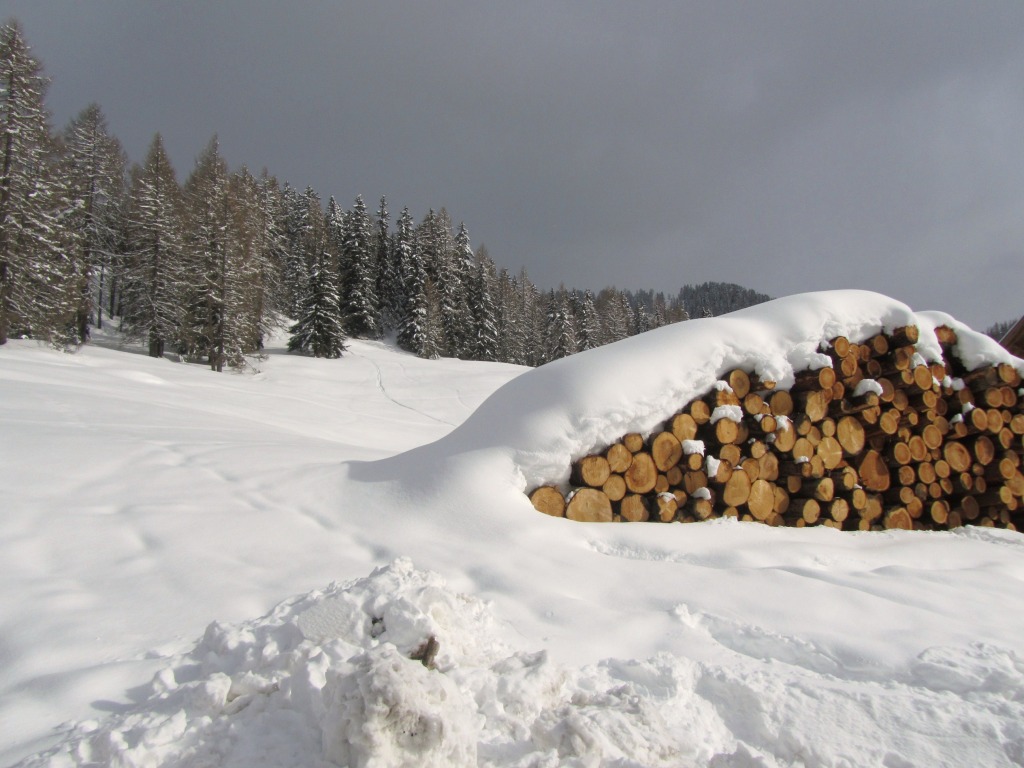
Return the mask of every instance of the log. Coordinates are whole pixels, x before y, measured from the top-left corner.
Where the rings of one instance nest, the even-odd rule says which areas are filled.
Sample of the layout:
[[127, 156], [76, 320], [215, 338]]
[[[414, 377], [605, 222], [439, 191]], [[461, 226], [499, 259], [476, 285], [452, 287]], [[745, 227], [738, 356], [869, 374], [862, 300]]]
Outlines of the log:
[[680, 413], [672, 419], [670, 428], [673, 435], [681, 442], [687, 440], [692, 440], [696, 438], [698, 430], [698, 424], [690, 413]]
[[627, 490], [626, 484], [623, 476], [619, 474], [611, 474], [602, 487], [603, 492], [607, 495], [610, 500], [614, 502], [622, 500], [626, 494]]
[[715, 425], [715, 437], [718, 442], [723, 445], [730, 444], [737, 444], [745, 441], [749, 436], [749, 430], [745, 423], [741, 422], [736, 422], [726, 418], [722, 418]]
[[793, 400], [789, 392], [784, 390], [780, 390], [773, 393], [769, 401], [771, 412], [773, 416], [790, 416], [793, 412]]
[[793, 451], [797, 438], [797, 434], [792, 422], [788, 421], [783, 424], [773, 433], [774, 437], [773, 446], [777, 452], [786, 453]]
[[694, 400], [689, 407], [690, 415], [698, 425], [706, 424], [710, 419], [711, 413], [710, 408], [701, 400]]
[[722, 495], [723, 501], [730, 506], [738, 507], [747, 503], [750, 493], [752, 485], [750, 478], [742, 468], [735, 468], [725, 485]]
[[876, 450], [869, 450], [864, 455], [857, 467], [861, 483], [866, 489], [873, 491], [885, 491], [890, 487], [891, 479], [888, 467], [881, 455]]
[[816, 481], [813, 491], [813, 498], [819, 501], [824, 502], [832, 501], [835, 496], [835, 489], [834, 482], [831, 477], [825, 477]]
[[830, 345], [834, 354], [838, 358], [845, 358], [850, 354], [851, 348], [851, 344], [848, 338], [844, 336], [837, 336], [829, 341], [829, 345]]
[[651, 455], [655, 465], [659, 471], [666, 472], [677, 465], [682, 457], [683, 451], [681, 443], [672, 432], [666, 431], [657, 434], [651, 442]]
[[779, 477], [780, 470], [778, 456], [773, 452], [767, 452], [757, 460], [759, 465], [758, 477], [767, 481], [772, 482], [776, 481]]
[[676, 518], [679, 506], [678, 499], [672, 494], [660, 494], [655, 498], [657, 516], [660, 521], [666, 523], [674, 521]]
[[565, 500], [560, 490], [553, 486], [541, 486], [534, 490], [530, 495], [530, 500], [534, 507], [539, 511], [554, 517], [561, 517], [565, 516], [566, 506]]
[[611, 472], [621, 474], [627, 471], [633, 459], [633, 454], [623, 443], [619, 442], [612, 445], [607, 450], [605, 455]]
[[733, 466], [737, 466], [742, 462], [743, 458], [742, 452], [740, 446], [733, 444], [723, 445], [720, 450], [718, 456], [719, 459], [727, 462]]
[[654, 489], [658, 474], [657, 468], [650, 454], [645, 452], [639, 452], [634, 454], [630, 467], [624, 474], [625, 483], [629, 491], [638, 494], [648, 493]]
[[736, 397], [743, 400], [751, 390], [751, 383], [748, 374], [744, 371], [739, 369], [735, 369], [728, 374], [726, 380]]
[[830, 474], [834, 482], [834, 486], [842, 492], [850, 492], [859, 485], [859, 477], [856, 470], [850, 466], [845, 466], [838, 469]]
[[752, 416], [761, 416], [765, 415], [769, 412], [769, 407], [762, 397], [758, 393], [750, 392], [743, 398], [743, 408], [746, 413]]
[[612, 522], [613, 516], [611, 501], [602, 491], [590, 488], [584, 488], [576, 491], [567, 504], [565, 516], [569, 519], [581, 522]]
[[814, 390], [806, 393], [801, 399], [800, 397], [802, 410], [813, 422], [818, 422], [825, 418], [828, 412], [828, 407], [831, 400], [831, 391], [818, 390]]
[[807, 524], [812, 524], [817, 523], [821, 515], [821, 507], [818, 501], [811, 499], [793, 499], [790, 505], [789, 512], [790, 517], [797, 517], [803, 520]]
[[940, 526], [945, 526], [948, 521], [950, 509], [948, 503], [943, 500], [936, 500], [929, 505], [929, 515], [933, 523]]
[[919, 328], [915, 325], [909, 325], [896, 328], [891, 332], [890, 337], [891, 342], [897, 346], [916, 345], [919, 340]]
[[760, 478], [753, 481], [750, 487], [746, 504], [750, 513], [756, 520], [764, 521], [775, 511], [775, 504], [776, 498], [774, 485], [766, 480]]
[[584, 485], [594, 488], [601, 488], [608, 479], [611, 472], [608, 460], [602, 455], [589, 455], [575, 462], [571, 476], [571, 482], [576, 485]]
[[692, 470], [684, 473], [683, 485], [687, 495], [692, 496], [698, 489], [708, 487], [708, 478], [706, 474], [703, 470]]
[[624, 436], [622, 441], [625, 446], [632, 454], [636, 454], [642, 451], [644, 446], [644, 438], [638, 433], [631, 433]]
[[816, 455], [821, 458], [826, 470], [831, 470], [837, 468], [843, 459], [843, 449], [838, 440], [832, 437], [824, 437], [816, 447]]
[[650, 519], [650, 512], [646, 498], [642, 495], [636, 494], [628, 494], [621, 500], [620, 507], [620, 513], [623, 519], [630, 522], [643, 522]]
[[885, 512], [884, 521], [884, 527], [887, 529], [892, 529], [913, 530], [913, 520], [906, 508], [902, 507], [896, 507]]
[[809, 370], [796, 373], [794, 384], [790, 391], [793, 392], [802, 392], [810, 390], [830, 390], [836, 381], [835, 369], [829, 367], [825, 367], [817, 370]]
[[840, 497], [832, 500], [826, 510], [833, 521], [840, 523], [844, 522], [849, 517], [850, 509], [850, 503], [845, 499]]

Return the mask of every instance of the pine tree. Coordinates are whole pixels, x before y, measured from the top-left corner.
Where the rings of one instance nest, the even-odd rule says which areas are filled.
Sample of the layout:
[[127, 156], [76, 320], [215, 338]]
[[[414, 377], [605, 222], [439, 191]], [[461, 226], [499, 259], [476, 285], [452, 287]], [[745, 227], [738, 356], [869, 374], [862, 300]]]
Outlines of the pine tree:
[[228, 168], [220, 153], [218, 140], [215, 135], [196, 161], [195, 167], [184, 185], [184, 198], [186, 217], [186, 267], [184, 271], [187, 280], [184, 284], [186, 315], [179, 333], [179, 351], [190, 356], [205, 356], [212, 370], [221, 371], [224, 365], [225, 303], [227, 298], [231, 254], [228, 247], [229, 226]]
[[344, 269], [341, 290], [341, 300], [345, 325], [350, 335], [362, 338], [379, 338], [378, 305], [376, 290], [375, 254], [373, 248], [371, 225], [362, 197], [357, 195], [354, 207], [345, 218], [345, 236], [343, 250]]
[[12, 21], [0, 28], [0, 345], [6, 342], [12, 330], [57, 342], [61, 341], [74, 310], [73, 281], [67, 252], [74, 246], [72, 229], [62, 225], [58, 217], [70, 207], [65, 190], [58, 184], [54, 170], [56, 155], [44, 102], [48, 83], [40, 62], [33, 57], [18, 24]]
[[442, 311], [440, 293], [433, 281], [428, 277], [425, 284], [424, 293], [426, 301], [425, 319], [423, 325], [423, 345], [419, 356], [429, 359], [437, 359], [444, 355], [445, 333], [441, 315]]
[[286, 259], [285, 240], [282, 226], [283, 218], [283, 201], [277, 180], [264, 169], [256, 183], [257, 187], [257, 202], [253, 212], [256, 234], [255, 248], [257, 255], [256, 271], [257, 275], [251, 307], [252, 319], [250, 330], [253, 335], [251, 347], [254, 351], [262, 350], [267, 336], [280, 325], [279, 315], [285, 311], [287, 304], [283, 275]]
[[524, 357], [523, 351], [519, 343], [521, 335], [521, 302], [519, 296], [518, 286], [515, 280], [505, 269], [501, 269], [497, 280], [496, 299], [497, 315], [496, 322], [499, 329], [498, 340], [498, 361], [521, 364]]
[[522, 309], [521, 314], [522, 323], [521, 344], [524, 354], [522, 364], [533, 366], [539, 366], [548, 360], [545, 342], [545, 328], [546, 320], [544, 306], [538, 289], [530, 279], [525, 269], [521, 270], [519, 282], [520, 284]]
[[593, 295], [590, 290], [586, 290], [578, 299], [575, 313], [577, 318], [577, 345], [580, 352], [595, 348], [601, 345], [601, 329]]
[[492, 287], [494, 266], [485, 248], [481, 246], [476, 257], [476, 266], [470, 281], [468, 294], [470, 315], [472, 320], [473, 338], [470, 353], [472, 360], [493, 361], [497, 359], [499, 351], [497, 321], [497, 309], [493, 295]]
[[63, 172], [68, 184], [72, 206], [68, 224], [78, 235], [72, 269], [76, 283], [75, 334], [79, 343], [88, 341], [94, 315], [96, 327], [102, 327], [103, 302], [123, 226], [121, 219], [126, 194], [125, 179], [127, 159], [120, 142], [110, 133], [99, 105], [91, 104], [69, 123], [64, 132], [64, 153]]
[[574, 324], [567, 291], [562, 287], [557, 294], [552, 290], [549, 295], [546, 326], [547, 354], [548, 361], [559, 359], [574, 354], [577, 350]]
[[290, 328], [291, 337], [288, 344], [288, 351], [309, 351], [314, 357], [339, 358], [346, 349], [344, 330], [337, 311], [338, 299], [335, 275], [331, 265], [331, 257], [324, 248], [311, 267], [308, 287], [299, 321]]
[[291, 337], [288, 346], [289, 351], [309, 351], [316, 357], [337, 358], [345, 351], [345, 328], [341, 318], [338, 285], [338, 276], [335, 257], [330, 253], [329, 218], [321, 213], [320, 200], [311, 189], [307, 189], [305, 198], [307, 208], [305, 218], [307, 224], [300, 242], [309, 273], [308, 283], [302, 296], [298, 320], [290, 329]]
[[428, 311], [427, 284], [428, 279], [419, 243], [412, 232], [412, 219], [407, 208], [404, 208], [398, 222], [394, 240], [395, 260], [399, 266], [404, 298], [401, 322], [399, 326], [398, 343], [402, 348], [419, 356], [424, 356], [427, 348], [427, 325]]
[[388, 211], [385, 197], [381, 196], [378, 212], [374, 242], [377, 281], [376, 292], [379, 305], [380, 334], [390, 333], [398, 327], [402, 315], [403, 295], [398, 262], [396, 258], [389, 229]]
[[183, 321], [184, 273], [183, 210], [181, 191], [159, 133], [153, 139], [143, 167], [134, 169], [131, 197], [129, 241], [124, 284], [122, 327], [128, 336], [147, 339], [149, 356], [162, 357], [167, 344], [176, 338]]
[[[282, 268], [282, 281], [284, 312], [293, 319], [299, 315], [302, 303], [309, 286], [309, 265], [303, 242], [310, 224], [308, 198], [316, 193], [308, 187], [303, 195], [286, 183], [281, 192], [281, 225], [284, 253]], [[323, 213], [317, 210], [315, 218], [320, 219]]]
[[472, 325], [467, 299], [467, 266], [473, 259], [467, 230], [464, 225], [460, 226], [459, 239], [452, 240], [447, 211], [443, 207], [437, 216], [434, 229], [436, 268], [436, 285], [438, 292], [442, 327], [444, 332], [444, 356], [471, 357], [473, 344]]

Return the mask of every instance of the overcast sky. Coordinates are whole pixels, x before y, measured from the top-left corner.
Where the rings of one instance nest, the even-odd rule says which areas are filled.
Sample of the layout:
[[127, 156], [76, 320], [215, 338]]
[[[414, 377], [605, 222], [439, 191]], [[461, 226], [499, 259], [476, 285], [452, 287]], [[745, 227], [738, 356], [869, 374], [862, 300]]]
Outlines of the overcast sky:
[[247, 165], [350, 206], [359, 193], [373, 210], [384, 193], [393, 215], [407, 205], [416, 219], [442, 204], [499, 263], [515, 272], [524, 265], [538, 286], [649, 288], [673, 292], [684, 283], [730, 281], [777, 296], [819, 289], [858, 287], [887, 293], [919, 309], [941, 309], [978, 328], [1024, 314], [1024, 3], [1020, 0], [792, 2], [709, 0], [702, 2], [382, 2], [222, 0], [203, 2], [0, 0], [0, 16], [17, 18], [53, 83], [47, 100], [58, 129], [89, 103], [98, 102], [133, 161], [140, 161], [157, 130], [164, 136], [181, 181], [214, 132], [231, 166]]

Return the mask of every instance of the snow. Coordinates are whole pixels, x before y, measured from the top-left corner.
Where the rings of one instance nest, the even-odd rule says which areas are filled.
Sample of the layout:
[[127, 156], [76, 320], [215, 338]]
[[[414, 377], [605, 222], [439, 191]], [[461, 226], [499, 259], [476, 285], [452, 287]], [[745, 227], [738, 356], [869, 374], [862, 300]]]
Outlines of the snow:
[[[966, 360], [1023, 364], [941, 313], [917, 312], [878, 294], [844, 291], [790, 297], [729, 315], [670, 326], [531, 371], [497, 364], [418, 360], [381, 343], [353, 341], [343, 359], [328, 361], [283, 355], [279, 339], [256, 375], [225, 375], [94, 344], [71, 356], [17, 340], [0, 349], [0, 549], [5, 565], [0, 587], [0, 763], [27, 765], [678, 766], [1012, 766], [1024, 760], [1024, 535], [970, 527], [946, 533], [844, 533], [823, 528], [780, 529], [728, 520], [688, 525], [585, 525], [536, 513], [522, 492], [543, 482], [566, 482], [570, 461], [633, 431], [648, 433], [736, 366], [786, 386], [827, 339], [843, 334], [854, 341], [916, 321], [924, 359], [937, 359], [936, 325], [955, 325]], [[432, 669], [413, 658], [432, 636], [438, 644]]]
[[698, 454], [702, 456], [705, 455], [705, 443], [701, 440], [690, 439], [681, 441], [682, 452], [686, 455]]
[[861, 397], [869, 393], [873, 393], [879, 396], [883, 395], [883, 389], [880, 383], [873, 379], [865, 378], [858, 382], [853, 391], [852, 395], [855, 399]]
[[714, 424], [723, 419], [729, 420], [737, 423], [741, 423], [743, 419], [743, 412], [741, 407], [736, 405], [720, 405], [713, 410], [710, 416], [710, 422]]

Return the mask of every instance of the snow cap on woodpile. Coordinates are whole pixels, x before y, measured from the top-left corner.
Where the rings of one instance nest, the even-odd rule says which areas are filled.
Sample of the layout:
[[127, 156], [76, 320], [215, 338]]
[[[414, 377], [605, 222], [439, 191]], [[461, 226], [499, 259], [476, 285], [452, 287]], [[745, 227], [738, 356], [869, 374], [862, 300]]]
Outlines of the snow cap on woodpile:
[[969, 369], [1007, 361], [1024, 373], [1024, 361], [1013, 357], [996, 342], [940, 312], [914, 312], [905, 304], [877, 293], [853, 289], [800, 294], [775, 300], [715, 318], [703, 318], [678, 323], [562, 359], [524, 373], [498, 390], [462, 425], [440, 441], [360, 470], [367, 479], [400, 477], [396, 464], [408, 471], [410, 466], [420, 466], [421, 491], [442, 480], [450, 483], [460, 471], [492, 474], [492, 482], [511, 484], [520, 492], [545, 484], [565, 484], [571, 461], [609, 444], [628, 432], [650, 433], [685, 404], [709, 391], [722, 376], [736, 367], [786, 389], [794, 383], [794, 371], [820, 367], [822, 345], [840, 335], [856, 342], [903, 326], [916, 325], [921, 330], [917, 350], [929, 362], [943, 359], [934, 329], [945, 324], [958, 332], [956, 354]]

